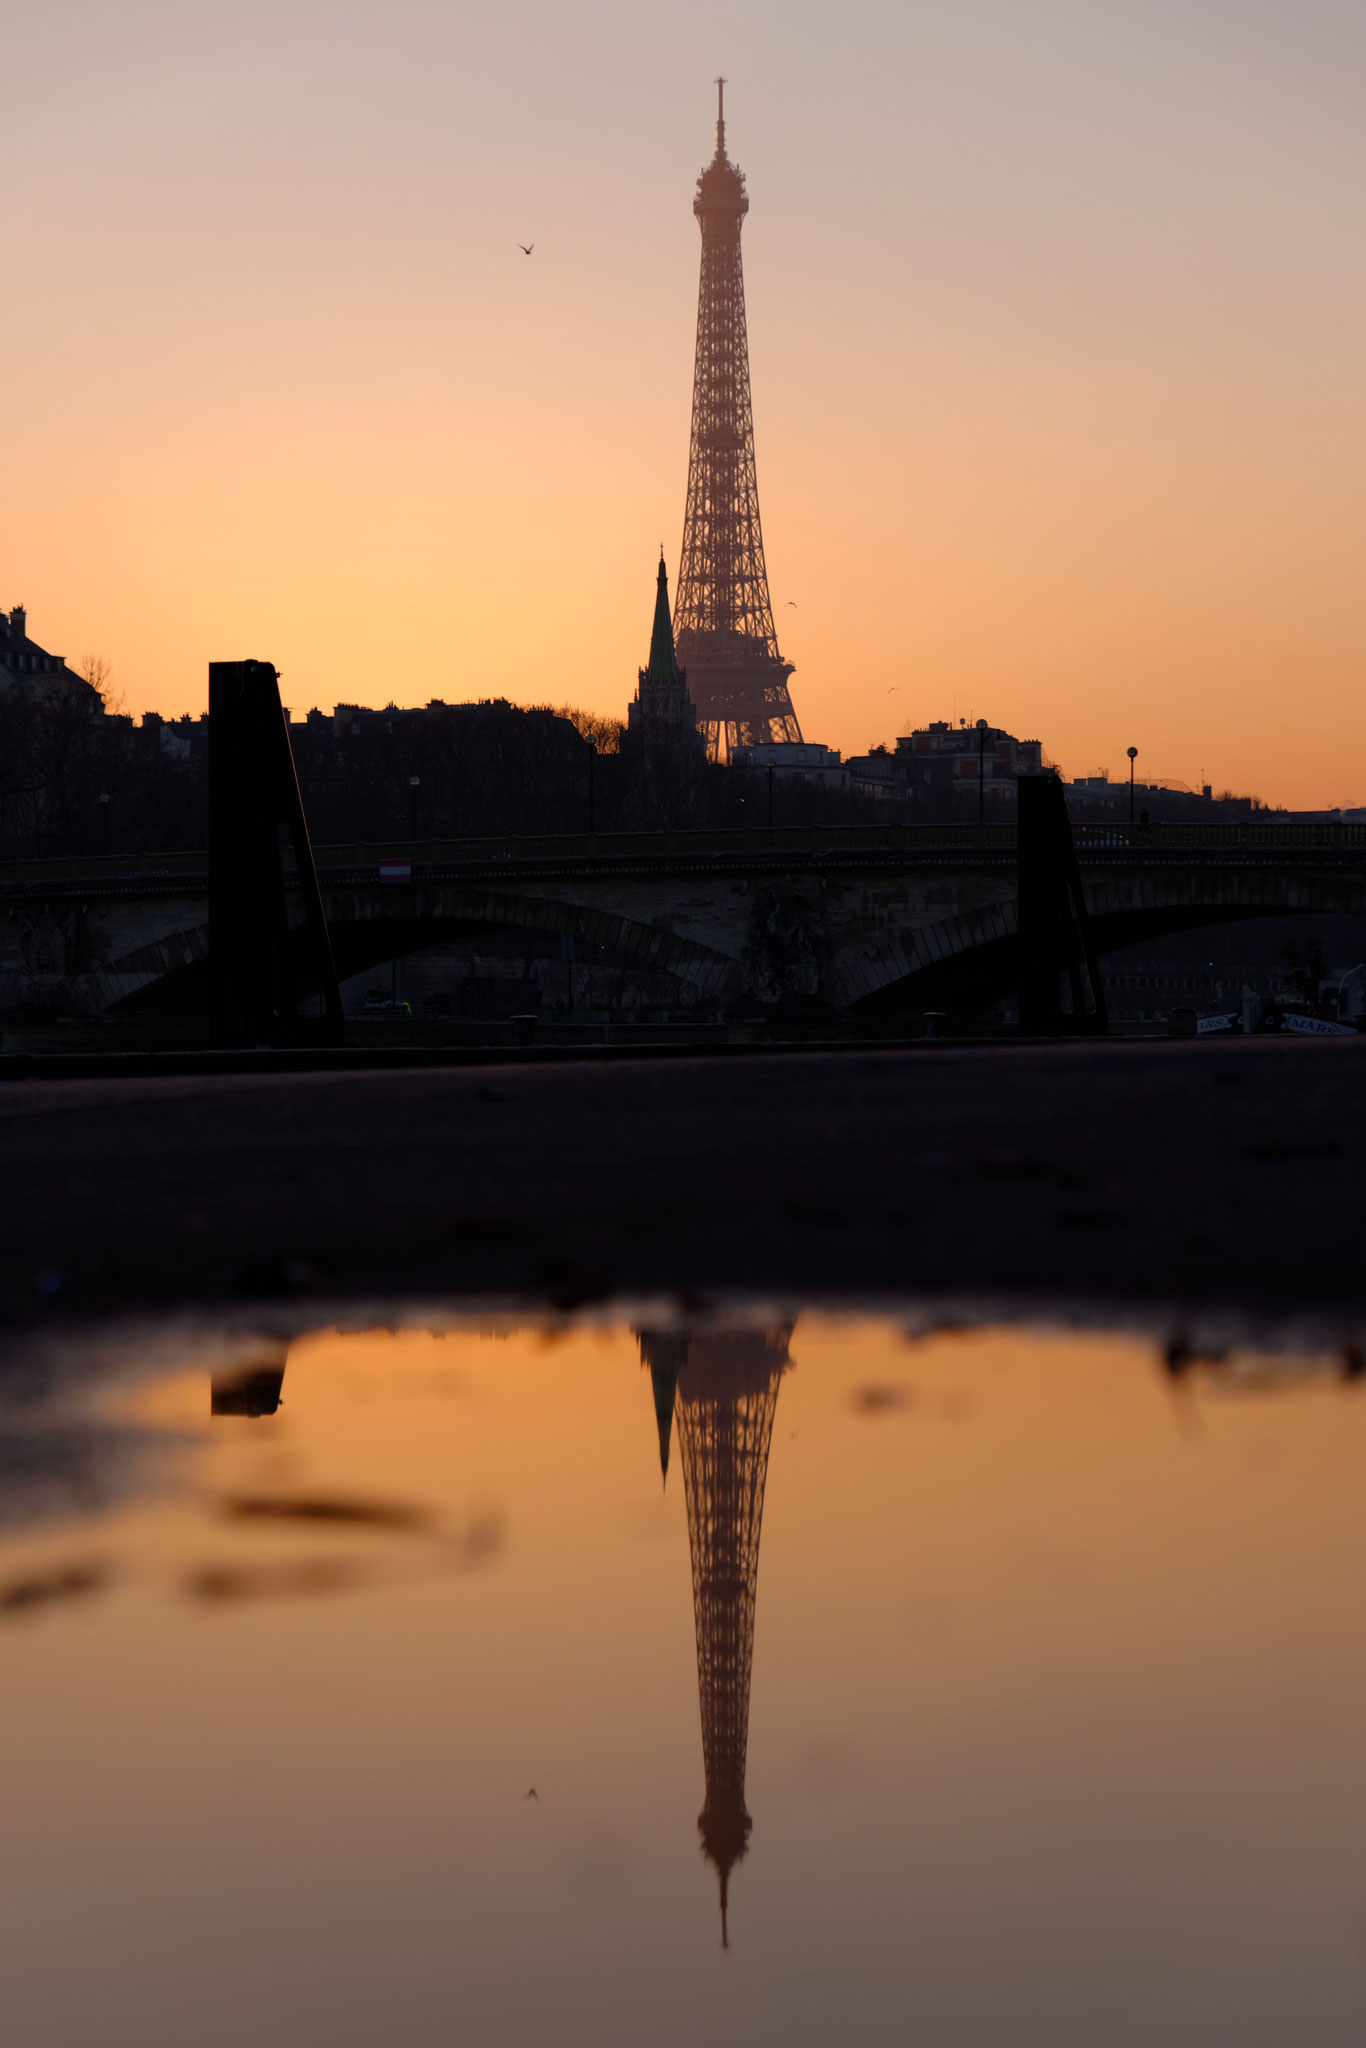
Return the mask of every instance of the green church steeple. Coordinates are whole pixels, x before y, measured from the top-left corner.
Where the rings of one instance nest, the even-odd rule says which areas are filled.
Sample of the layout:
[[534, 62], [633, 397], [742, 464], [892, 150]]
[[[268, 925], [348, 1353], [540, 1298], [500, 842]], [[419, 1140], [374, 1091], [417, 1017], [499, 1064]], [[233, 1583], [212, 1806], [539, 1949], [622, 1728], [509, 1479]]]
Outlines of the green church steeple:
[[628, 711], [628, 733], [656, 741], [698, 743], [696, 712], [687, 689], [686, 672], [677, 662], [671, 617], [667, 570], [661, 547], [648, 665], [639, 671], [639, 687]]
[[666, 563], [661, 549], [657, 581], [657, 592], [648, 665], [643, 676], [651, 682], [674, 683], [683, 679], [677, 662], [670, 607]]

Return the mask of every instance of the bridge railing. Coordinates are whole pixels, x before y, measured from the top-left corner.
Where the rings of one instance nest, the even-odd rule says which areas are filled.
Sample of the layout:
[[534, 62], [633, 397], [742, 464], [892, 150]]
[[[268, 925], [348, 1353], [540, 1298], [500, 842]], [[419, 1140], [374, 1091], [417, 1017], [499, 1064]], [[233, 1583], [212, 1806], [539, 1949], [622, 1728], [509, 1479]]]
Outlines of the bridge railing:
[[103, 854], [22, 861], [0, 861], [0, 883], [39, 883], [51, 881], [94, 879], [141, 879], [183, 876], [201, 878], [207, 873], [208, 856], [206, 851], [130, 854]]
[[452, 840], [356, 842], [315, 848], [319, 868], [361, 868], [394, 858], [407, 858], [416, 866], [508, 861], [519, 862], [719, 854], [814, 853], [862, 848], [909, 850], [932, 847], [967, 850], [986, 847], [1014, 850], [1014, 825], [897, 825], [870, 827], [753, 827], [670, 832], [523, 835]]
[[1366, 825], [1333, 821], [1282, 823], [1248, 821], [1235, 823], [1124, 825], [1073, 824], [1073, 835], [1079, 851], [1085, 848], [1131, 848], [1137, 851], [1165, 848], [1210, 849], [1248, 847], [1335, 849], [1366, 847]]
[[[838, 857], [856, 852], [1014, 854], [1015, 825], [961, 823], [717, 829], [666, 833], [617, 833], [348, 842], [314, 849], [319, 871], [377, 871], [381, 861], [408, 860], [415, 869], [473, 865], [501, 866], [579, 861], [793, 855]], [[1280, 823], [1250, 821], [1226, 824], [1074, 824], [1073, 831], [1078, 853], [1181, 851], [1254, 849], [1327, 852], [1366, 849], [1366, 824], [1319, 821]], [[0, 863], [0, 886], [89, 881], [202, 880], [207, 870], [207, 853], [193, 851], [100, 855]]]

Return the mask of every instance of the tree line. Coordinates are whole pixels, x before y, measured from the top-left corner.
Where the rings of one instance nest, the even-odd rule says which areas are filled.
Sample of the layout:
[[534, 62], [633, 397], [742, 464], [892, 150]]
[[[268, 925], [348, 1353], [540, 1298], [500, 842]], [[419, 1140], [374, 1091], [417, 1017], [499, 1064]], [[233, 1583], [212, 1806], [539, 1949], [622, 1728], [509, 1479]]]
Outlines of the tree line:
[[[289, 728], [306, 817], [315, 843], [742, 827], [967, 822], [977, 818], [976, 790], [904, 787], [880, 796], [707, 761], [699, 745], [643, 738], [615, 719], [569, 706], [527, 708], [491, 699], [477, 704], [432, 704], [422, 710], [339, 705], [332, 715], [315, 711]], [[207, 847], [209, 719], [164, 720], [149, 712], [139, 724], [116, 708], [103, 663], [88, 662], [90, 692], [47, 701], [15, 688], [0, 694], [0, 858], [9, 860], [118, 852], [201, 851]], [[1153, 821], [1267, 815], [1253, 799], [1148, 791]], [[1113, 799], [1098, 807], [1083, 790], [1068, 788], [1069, 810], [1079, 822], [1111, 822], [1116, 816]]]
[[[334, 714], [313, 713], [288, 728], [309, 828], [314, 843], [738, 827], [774, 824], [838, 824], [885, 816], [889, 807], [861, 796], [708, 762], [699, 747], [636, 740], [620, 722], [571, 707], [519, 707], [497, 700], [475, 705], [432, 705], [424, 711], [340, 706]], [[0, 860], [201, 850], [208, 846], [208, 718], [165, 721], [150, 713], [141, 721], [72, 701], [41, 702], [13, 690], [0, 696]]]

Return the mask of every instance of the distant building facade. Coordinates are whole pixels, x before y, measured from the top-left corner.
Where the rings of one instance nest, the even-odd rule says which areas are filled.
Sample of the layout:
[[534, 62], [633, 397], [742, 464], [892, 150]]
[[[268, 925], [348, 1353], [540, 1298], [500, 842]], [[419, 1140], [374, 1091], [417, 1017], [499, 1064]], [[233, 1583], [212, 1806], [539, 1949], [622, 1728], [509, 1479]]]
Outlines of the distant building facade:
[[838, 751], [820, 743], [801, 741], [782, 741], [733, 746], [729, 758], [732, 766], [762, 770], [771, 769], [776, 776], [798, 780], [822, 788], [842, 790], [849, 786], [849, 773]]
[[1132, 788], [1127, 778], [1112, 780], [1104, 768], [1072, 779], [1066, 785], [1066, 806], [1074, 822], [1087, 824], [1128, 823], [1131, 809], [1137, 823], [1242, 822], [1267, 809], [1255, 799], [1223, 792], [1216, 798], [1208, 782], [1196, 791], [1180, 781], [1135, 779]]
[[931, 791], [976, 800], [980, 786], [989, 808], [1013, 803], [1018, 776], [1042, 773], [1046, 765], [1040, 740], [1021, 740], [983, 721], [971, 726], [961, 719], [957, 725], [938, 720], [897, 740], [896, 759], [903, 766], [907, 787], [916, 793]]
[[937, 720], [898, 739], [893, 750], [879, 745], [863, 755], [848, 757], [845, 763], [848, 790], [875, 801], [894, 802], [910, 814], [947, 819], [976, 809], [980, 800], [990, 816], [1013, 810], [1018, 776], [1040, 773], [1051, 767], [1038, 740], [1022, 740], [983, 721], [975, 725]]

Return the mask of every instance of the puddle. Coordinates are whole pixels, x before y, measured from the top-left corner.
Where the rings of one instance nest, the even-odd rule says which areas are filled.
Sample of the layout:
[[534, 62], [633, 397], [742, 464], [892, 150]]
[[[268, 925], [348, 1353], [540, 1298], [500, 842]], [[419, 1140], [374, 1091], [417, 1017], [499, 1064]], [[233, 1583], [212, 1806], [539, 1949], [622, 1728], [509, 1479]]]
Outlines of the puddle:
[[8, 2036], [30, 2048], [196, 2042], [596, 2044], [932, 2042], [939, 2048], [1357, 2041], [1366, 2022], [1366, 1626], [1366, 1413], [1355, 1346], [1268, 1353], [1182, 1336], [781, 1313], [714, 1324], [643, 1308], [599, 1321], [253, 1332], [201, 1325], [50, 1335], [15, 1351], [0, 1389], [0, 1643], [5, 1701], [3, 1958]]

